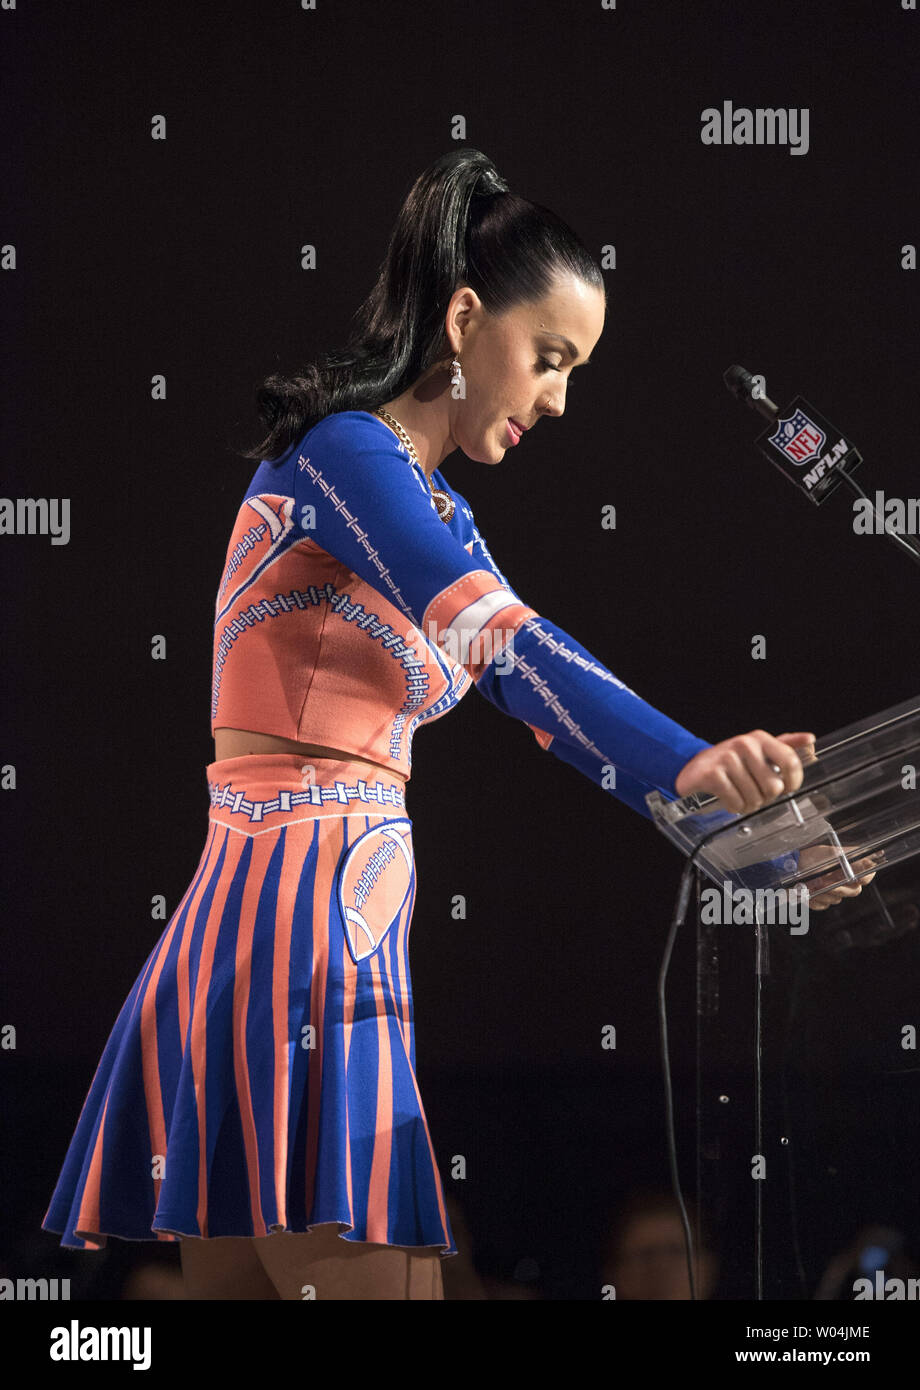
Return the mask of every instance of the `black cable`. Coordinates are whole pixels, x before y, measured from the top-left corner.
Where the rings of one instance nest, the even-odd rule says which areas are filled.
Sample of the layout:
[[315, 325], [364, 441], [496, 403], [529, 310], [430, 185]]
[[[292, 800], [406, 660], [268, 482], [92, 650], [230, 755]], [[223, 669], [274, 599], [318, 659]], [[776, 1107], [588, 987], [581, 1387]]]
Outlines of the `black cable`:
[[693, 1240], [679, 1179], [674, 1121], [673, 1098], [667, 1037], [666, 982], [671, 956], [679, 927], [683, 922], [686, 912], [692, 874], [700, 875], [692, 856], [688, 860], [682, 875], [676, 908], [666, 943], [658, 981], [658, 1005], [665, 1097], [668, 1155], [672, 1187], [679, 1209], [683, 1227], [691, 1296], [691, 1300], [697, 1300], [693, 1258]]
[[797, 1195], [795, 1179], [795, 1158], [796, 1150], [792, 1135], [794, 1126], [792, 1121], [788, 1085], [788, 1073], [795, 1018], [799, 1000], [803, 963], [800, 958], [795, 965], [789, 991], [780, 1070], [780, 1084], [784, 1131], [789, 1140], [789, 1156], [787, 1162], [787, 1174], [793, 1251], [801, 1298], [806, 1301], [808, 1297], [807, 1281], [802, 1258], [799, 1228]]
[[[704, 1045], [703, 1012], [703, 1001], [704, 988], [708, 992], [710, 963], [709, 959], [701, 962], [700, 924], [701, 873], [696, 865], [695, 882], [695, 893], [697, 932], [695, 971], [696, 1016], [695, 1039], [695, 1115], [696, 1127], [695, 1160], [696, 1228], [697, 1234], [701, 1239], [704, 1185], [701, 1136], [703, 1109], [702, 1064]], [[686, 1256], [692, 1259], [692, 1244]], [[711, 1007], [711, 1000], [708, 996], [705, 1001], [707, 1006]], [[703, 950], [709, 951], [708, 940]]]
[[[762, 1042], [763, 1020], [762, 1006], [763, 978], [767, 946], [766, 923], [760, 921], [761, 914], [758, 910], [755, 934], [755, 1027], [754, 1050], [755, 1124], [755, 1153], [761, 1161], [765, 1161], [763, 1150], [763, 1125], [762, 1102], [763, 1079], [762, 1062]], [[763, 1179], [757, 1178], [755, 1185], [755, 1247], [756, 1297], [759, 1302], [763, 1299]]]

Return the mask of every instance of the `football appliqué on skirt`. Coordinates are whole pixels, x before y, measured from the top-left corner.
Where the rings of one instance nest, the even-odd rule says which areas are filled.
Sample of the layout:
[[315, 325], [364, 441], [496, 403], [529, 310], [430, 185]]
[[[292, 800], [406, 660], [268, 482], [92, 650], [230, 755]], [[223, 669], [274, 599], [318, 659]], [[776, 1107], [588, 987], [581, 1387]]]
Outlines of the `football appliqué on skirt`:
[[375, 951], [401, 913], [412, 886], [413, 862], [410, 820], [394, 821], [369, 829], [357, 839], [343, 858], [337, 872], [336, 893], [342, 916], [347, 946], [356, 965]]

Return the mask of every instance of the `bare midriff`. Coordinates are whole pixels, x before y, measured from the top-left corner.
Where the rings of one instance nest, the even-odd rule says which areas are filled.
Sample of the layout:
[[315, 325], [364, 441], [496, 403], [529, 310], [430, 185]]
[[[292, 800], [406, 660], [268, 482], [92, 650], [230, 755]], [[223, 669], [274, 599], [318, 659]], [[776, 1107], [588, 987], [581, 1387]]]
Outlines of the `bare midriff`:
[[363, 763], [370, 768], [379, 768], [403, 780], [407, 780], [403, 774], [376, 762], [330, 746], [299, 742], [278, 736], [228, 728], [214, 729], [215, 761], [261, 753], [283, 753], [290, 752], [310, 757], [316, 757]]

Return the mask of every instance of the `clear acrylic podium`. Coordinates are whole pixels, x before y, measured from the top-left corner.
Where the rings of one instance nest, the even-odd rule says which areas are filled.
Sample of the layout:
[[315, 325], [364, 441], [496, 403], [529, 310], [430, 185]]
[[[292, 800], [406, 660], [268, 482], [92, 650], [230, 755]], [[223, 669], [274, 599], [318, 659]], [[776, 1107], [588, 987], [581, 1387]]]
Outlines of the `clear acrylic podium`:
[[[920, 921], [920, 876], [913, 860], [920, 850], [920, 695], [816, 740], [816, 758], [803, 768], [803, 785], [749, 816], [727, 812], [713, 797], [693, 796], [671, 801], [656, 791], [645, 799], [659, 829], [687, 858], [673, 933], [677, 931], [696, 871], [695, 1097], [681, 1096], [696, 1142], [676, 1154], [697, 1252], [716, 1231], [724, 1297], [767, 1299], [853, 1298], [825, 1270], [890, 1258], [884, 1253], [847, 1252], [848, 1232], [905, 1221], [899, 1213], [916, 1209], [915, 1177], [918, 1098], [916, 1052], [902, 1052], [898, 1029], [920, 1020], [905, 1000], [920, 996], [915, 970], [917, 926]], [[824, 911], [807, 910], [808, 896], [853, 882], [871, 869], [877, 877], [859, 893]], [[886, 1187], [879, 1184], [878, 1158], [888, 1143], [892, 1156]], [[900, 1152], [901, 1133], [886, 1135], [892, 1113], [903, 1117], [904, 1142], [913, 1152]]]

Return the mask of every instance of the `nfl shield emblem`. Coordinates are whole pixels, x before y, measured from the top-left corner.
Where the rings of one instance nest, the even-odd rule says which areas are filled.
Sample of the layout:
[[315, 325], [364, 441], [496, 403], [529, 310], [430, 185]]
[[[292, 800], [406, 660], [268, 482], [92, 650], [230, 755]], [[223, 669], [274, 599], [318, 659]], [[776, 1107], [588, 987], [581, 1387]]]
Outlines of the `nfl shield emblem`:
[[806, 465], [819, 455], [824, 445], [826, 437], [825, 433], [802, 409], [796, 409], [791, 416], [780, 419], [775, 433], [770, 437], [769, 442], [784, 453], [795, 465]]

